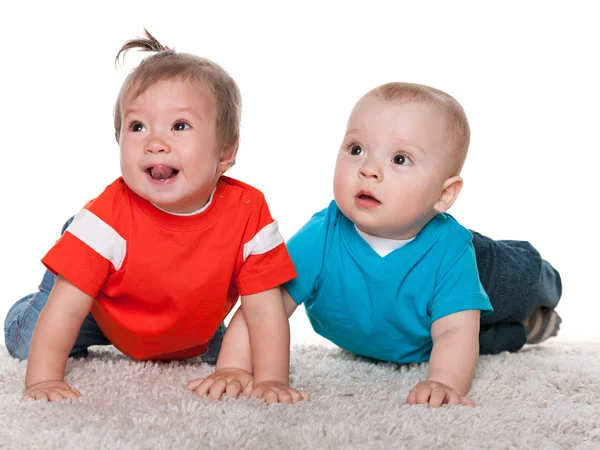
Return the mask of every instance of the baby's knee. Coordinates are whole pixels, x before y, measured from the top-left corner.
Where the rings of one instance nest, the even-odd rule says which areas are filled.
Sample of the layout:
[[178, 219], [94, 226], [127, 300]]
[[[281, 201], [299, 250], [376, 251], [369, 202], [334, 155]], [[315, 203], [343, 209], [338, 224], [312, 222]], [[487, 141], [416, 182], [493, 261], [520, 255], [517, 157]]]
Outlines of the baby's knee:
[[28, 358], [29, 346], [29, 340], [23, 339], [19, 331], [19, 324], [15, 321], [9, 322], [8, 317], [5, 323], [5, 342], [8, 352], [11, 356], [21, 360], [25, 360]]
[[31, 340], [40, 312], [47, 300], [47, 296], [41, 292], [24, 297], [14, 304], [9, 311], [5, 319], [4, 325], [5, 337], [5, 344], [10, 355], [22, 360], [28, 359], [29, 347]]
[[536, 285], [532, 289], [532, 295], [538, 298], [540, 305], [552, 309], [556, 308], [562, 295], [562, 281], [559, 272], [550, 264], [546, 261], [542, 260], [539, 279]]

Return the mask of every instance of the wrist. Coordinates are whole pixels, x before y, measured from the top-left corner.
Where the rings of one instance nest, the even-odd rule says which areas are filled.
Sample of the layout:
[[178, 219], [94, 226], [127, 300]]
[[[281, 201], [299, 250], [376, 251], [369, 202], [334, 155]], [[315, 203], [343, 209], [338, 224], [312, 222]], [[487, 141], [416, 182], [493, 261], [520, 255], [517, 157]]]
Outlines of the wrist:
[[449, 379], [448, 377], [438, 376], [428, 376], [426, 381], [441, 384], [452, 390], [456, 391], [460, 396], [466, 395], [468, 391], [470, 386], [470, 381], [469, 383], [461, 382], [455, 379]]
[[237, 362], [234, 362], [226, 360], [221, 361], [219, 358], [215, 366], [215, 371], [220, 370], [228, 369], [232, 369], [243, 370], [251, 374], [252, 374], [252, 366], [247, 364], [241, 364]]
[[216, 365], [215, 368], [215, 372], [222, 371], [242, 371], [252, 375], [252, 373], [246, 369], [241, 367], [238, 367], [234, 365], [222, 366]]
[[38, 380], [34, 382], [30, 383], [26, 383], [25, 388], [26, 386], [26, 390], [30, 390], [29, 389], [38, 387], [45, 384], [58, 383], [64, 383], [64, 379], [49, 379], [47, 380]]
[[259, 380], [254, 379], [254, 386], [257, 386], [264, 383], [271, 383], [281, 385], [287, 387], [289, 387], [289, 383], [278, 379], [268, 378], [267, 379]]
[[286, 386], [289, 386], [289, 377], [287, 376], [272, 376], [266, 375], [268, 376], [254, 376], [254, 384], [257, 385], [261, 383], [268, 382], [273, 382], [282, 384]]
[[39, 359], [34, 357], [33, 360], [29, 360], [25, 380], [26, 389], [43, 383], [58, 382], [64, 382], [64, 374], [66, 363], [66, 357], [65, 360], [65, 364], [59, 363], [56, 359], [52, 358], [40, 361]]

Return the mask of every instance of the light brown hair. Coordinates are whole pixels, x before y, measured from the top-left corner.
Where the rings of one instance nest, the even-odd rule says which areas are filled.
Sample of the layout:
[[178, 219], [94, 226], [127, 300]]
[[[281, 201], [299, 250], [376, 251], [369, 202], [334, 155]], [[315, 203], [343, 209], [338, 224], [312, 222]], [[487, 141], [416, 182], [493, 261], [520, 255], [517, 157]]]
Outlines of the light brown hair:
[[171, 79], [177, 79], [188, 80], [200, 83], [202, 88], [207, 88], [215, 98], [217, 110], [216, 129], [218, 140], [223, 152], [236, 150], [239, 144], [239, 140], [241, 116], [241, 95], [238, 86], [228, 73], [217, 64], [205, 58], [186, 53], [178, 53], [174, 50], [164, 46], [144, 28], [146, 37], [129, 40], [121, 47], [115, 59], [115, 63], [131, 49], [137, 49], [156, 53], [146, 58], [129, 73], [120, 90], [114, 109], [114, 118], [115, 136], [118, 142], [120, 136], [122, 123], [122, 111], [123, 101], [134, 87], [133, 98], [137, 97], [152, 85], [158, 82]]
[[370, 91], [366, 96], [375, 95], [383, 101], [394, 102], [424, 102], [438, 107], [446, 118], [450, 133], [455, 137], [455, 153], [456, 157], [454, 170], [459, 174], [465, 161], [470, 141], [470, 127], [464, 110], [458, 101], [448, 94], [440, 90], [424, 85], [412, 83], [396, 82], [392, 82], [380, 86]]

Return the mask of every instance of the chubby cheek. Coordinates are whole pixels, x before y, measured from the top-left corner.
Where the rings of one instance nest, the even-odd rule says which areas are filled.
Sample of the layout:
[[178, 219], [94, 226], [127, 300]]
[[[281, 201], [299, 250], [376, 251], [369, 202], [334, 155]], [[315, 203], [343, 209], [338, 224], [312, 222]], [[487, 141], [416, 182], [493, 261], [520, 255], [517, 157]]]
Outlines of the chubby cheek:
[[397, 198], [402, 199], [399, 202], [393, 203], [398, 214], [408, 214], [417, 217], [430, 211], [437, 200], [434, 189], [426, 183], [418, 183], [414, 184], [405, 185], [401, 191], [396, 193]]
[[200, 182], [203, 180], [211, 178], [217, 173], [217, 161], [213, 158], [199, 158], [195, 155], [190, 157], [180, 159], [181, 171], [189, 182]]
[[334, 175], [333, 186], [334, 194], [334, 198], [338, 206], [343, 213], [348, 216], [350, 207], [353, 201], [352, 190], [352, 185], [351, 181], [345, 174], [343, 170], [338, 170], [337, 167]]
[[121, 173], [124, 179], [128, 184], [132, 183], [136, 176], [136, 168], [138, 167], [137, 162], [129, 153], [125, 152], [121, 152], [120, 157], [120, 163]]
[[334, 173], [333, 181], [334, 195], [336, 198], [336, 200], [338, 200], [338, 196], [343, 192], [345, 184], [345, 182], [342, 171], [340, 170], [339, 166], [336, 166]]

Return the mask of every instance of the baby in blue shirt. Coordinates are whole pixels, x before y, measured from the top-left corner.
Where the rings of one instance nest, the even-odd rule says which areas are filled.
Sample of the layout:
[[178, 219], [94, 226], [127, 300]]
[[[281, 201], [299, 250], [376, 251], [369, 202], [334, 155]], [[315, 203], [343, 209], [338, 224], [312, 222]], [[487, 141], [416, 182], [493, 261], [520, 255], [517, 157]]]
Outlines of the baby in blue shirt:
[[[314, 330], [340, 347], [359, 355], [400, 363], [429, 362], [428, 377], [412, 388], [407, 397], [408, 403], [437, 407], [444, 403], [472, 406], [468, 393], [480, 353], [518, 350], [526, 341], [528, 326], [538, 334], [529, 341], [542, 340], [556, 333], [560, 319], [554, 311], [561, 292], [560, 276], [529, 244], [517, 241], [493, 241], [466, 229], [447, 213], [464, 186], [460, 173], [469, 147], [470, 129], [464, 110], [452, 96], [431, 87], [407, 83], [390, 83], [374, 89], [361, 98], [353, 109], [337, 159], [334, 177], [334, 202], [318, 213], [288, 242], [288, 249], [299, 276], [284, 285], [283, 293], [288, 317], [303, 302]], [[236, 373], [252, 372], [249, 347], [247, 329], [240, 309], [232, 319], [221, 348], [218, 367], [228, 369], [208, 377], [196, 390], [196, 394], [219, 398], [223, 392], [236, 397], [244, 387]], [[486, 290], [482, 285], [478, 268], [480, 257], [491, 262], [485, 266]], [[495, 266], [512, 266], [511, 276], [498, 273]], [[521, 286], [528, 273], [534, 273], [531, 283]], [[507, 291], [505, 285], [517, 290]]]

